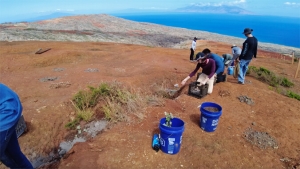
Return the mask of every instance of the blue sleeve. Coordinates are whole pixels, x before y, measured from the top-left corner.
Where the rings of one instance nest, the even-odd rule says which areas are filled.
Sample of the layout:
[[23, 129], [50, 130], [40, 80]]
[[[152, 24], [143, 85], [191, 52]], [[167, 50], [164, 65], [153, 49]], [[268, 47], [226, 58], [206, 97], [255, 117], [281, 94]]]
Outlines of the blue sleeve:
[[0, 131], [4, 131], [7, 130], [15, 125], [18, 121], [21, 115], [22, 111], [22, 106], [18, 96], [15, 92], [6, 86], [2, 84], [0, 84], [0, 122], [1, 120], [0, 127]]
[[213, 75], [214, 77], [214, 73], [216, 69], [216, 65], [214, 60], [210, 59], [211, 65], [211, 72], [208, 76], [209, 80]]
[[218, 74], [222, 72], [224, 72], [224, 64], [221, 58], [221, 57], [216, 54], [211, 54], [211, 58], [215, 61], [216, 67], [216, 72], [214, 73]]

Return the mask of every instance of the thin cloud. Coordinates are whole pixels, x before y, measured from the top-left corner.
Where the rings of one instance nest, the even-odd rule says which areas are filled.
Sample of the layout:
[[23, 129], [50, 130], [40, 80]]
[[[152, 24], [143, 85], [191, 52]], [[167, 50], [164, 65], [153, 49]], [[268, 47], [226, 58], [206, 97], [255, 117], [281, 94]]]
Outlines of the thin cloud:
[[234, 4], [239, 4], [246, 3], [246, 0], [240, 0], [238, 1], [228, 2]]
[[168, 8], [164, 8], [154, 7], [151, 7], [147, 8], [139, 8], [137, 9], [144, 10], [168, 10]]
[[284, 4], [289, 6], [300, 7], [300, 3], [290, 2], [285, 2]]
[[246, 0], [238, 0], [234, 1], [226, 2], [215, 3], [211, 3], [209, 2], [205, 3], [201, 2], [196, 4], [194, 3], [190, 4], [192, 5], [201, 7], [210, 6], [216, 6], [214, 7], [218, 6], [222, 6], [225, 5], [234, 6], [244, 4], [246, 3]]

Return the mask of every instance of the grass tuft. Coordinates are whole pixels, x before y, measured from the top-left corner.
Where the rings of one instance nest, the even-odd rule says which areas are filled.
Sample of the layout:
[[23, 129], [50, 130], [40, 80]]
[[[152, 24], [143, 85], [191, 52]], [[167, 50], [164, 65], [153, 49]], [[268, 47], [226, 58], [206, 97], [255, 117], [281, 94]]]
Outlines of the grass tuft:
[[[73, 96], [72, 101], [73, 106], [76, 110], [76, 117], [73, 121], [69, 122], [66, 126], [68, 128], [73, 129], [79, 124], [81, 120], [88, 121], [86, 122], [93, 120], [94, 118], [95, 111], [98, 110], [104, 115], [104, 119], [111, 122], [130, 121], [131, 117], [139, 119], [143, 119], [145, 116], [145, 110], [147, 106], [161, 105], [162, 99], [158, 97], [152, 95], [148, 95], [144, 94], [139, 91], [127, 88], [122, 84], [115, 81], [110, 83], [102, 83], [97, 87], [88, 86], [87, 90], [82, 90], [77, 93]], [[149, 100], [151, 97], [151, 103]]]

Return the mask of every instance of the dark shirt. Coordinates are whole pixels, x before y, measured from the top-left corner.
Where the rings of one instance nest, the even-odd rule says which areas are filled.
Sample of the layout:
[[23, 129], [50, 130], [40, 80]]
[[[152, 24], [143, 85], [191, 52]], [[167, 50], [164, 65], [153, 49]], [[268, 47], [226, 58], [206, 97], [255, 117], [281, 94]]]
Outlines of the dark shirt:
[[257, 51], [257, 46], [258, 42], [256, 38], [254, 37], [248, 37], [243, 44], [243, 48], [240, 57], [239, 55], [239, 60], [251, 60], [253, 57], [253, 55], [256, 59]]
[[208, 63], [198, 63], [194, 71], [193, 71], [188, 75], [191, 77], [195, 75], [201, 66], [202, 70], [202, 73], [206, 74], [207, 75], [208, 75], [209, 80], [214, 74], [216, 69], [215, 62], [213, 59], [207, 59], [209, 60]]

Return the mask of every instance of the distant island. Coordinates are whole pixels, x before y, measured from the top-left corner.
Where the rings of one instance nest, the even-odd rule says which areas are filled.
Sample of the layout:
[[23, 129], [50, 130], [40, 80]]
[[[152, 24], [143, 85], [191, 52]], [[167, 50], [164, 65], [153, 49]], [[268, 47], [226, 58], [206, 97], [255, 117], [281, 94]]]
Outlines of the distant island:
[[176, 9], [175, 11], [180, 12], [187, 12], [204, 13], [208, 13], [225, 14], [251, 14], [253, 15], [255, 13], [246, 10], [242, 8], [235, 6], [222, 5], [218, 6], [214, 5], [206, 5], [195, 4], [181, 8]]

